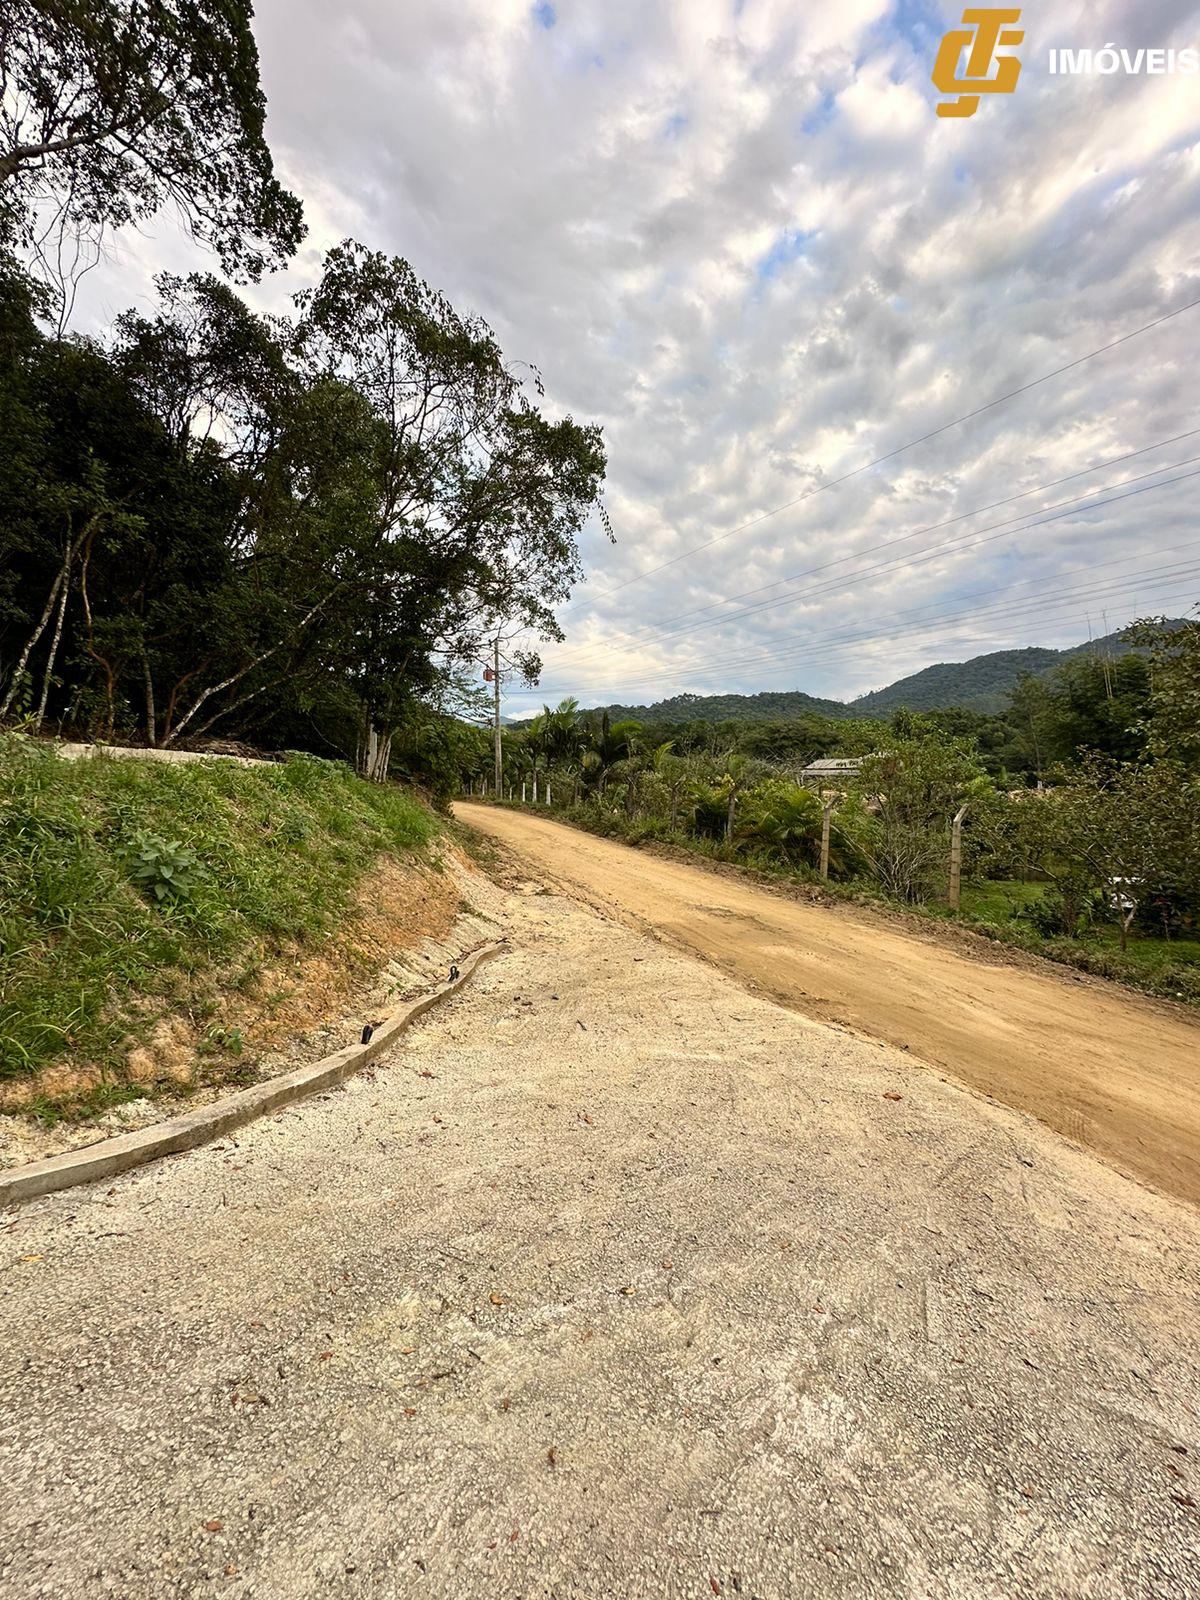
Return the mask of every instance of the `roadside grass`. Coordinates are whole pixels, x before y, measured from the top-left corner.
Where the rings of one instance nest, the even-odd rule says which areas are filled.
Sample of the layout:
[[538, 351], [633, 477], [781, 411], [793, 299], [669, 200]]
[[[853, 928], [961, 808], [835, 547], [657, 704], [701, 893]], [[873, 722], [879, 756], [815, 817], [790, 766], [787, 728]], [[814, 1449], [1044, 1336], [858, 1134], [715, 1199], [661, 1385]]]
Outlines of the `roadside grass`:
[[[46, 746], [9, 734], [0, 738], [0, 1086], [29, 1078], [65, 1056], [111, 1070], [170, 1003], [194, 995], [197, 977], [221, 969], [225, 980], [251, 987], [271, 952], [314, 944], [334, 931], [352, 906], [356, 888], [379, 855], [421, 853], [439, 829], [432, 815], [399, 789], [367, 784], [336, 764], [302, 756], [273, 766], [245, 767], [225, 761], [179, 764], [98, 756], [67, 762]], [[98, 1110], [134, 1093], [125, 1083], [104, 1081], [82, 1097]], [[61, 1113], [55, 1105], [35, 1098], [28, 1108], [47, 1118]]]
[[969, 880], [963, 882], [961, 894], [961, 910], [964, 916], [979, 920], [998, 923], [1023, 913], [1044, 896], [1047, 885], [1016, 880]]
[[[873, 879], [857, 878], [821, 880], [813, 866], [786, 862], [767, 853], [753, 853], [718, 842], [664, 829], [661, 823], [571, 806], [537, 810], [588, 831], [638, 846], [665, 845], [777, 880], [809, 886], [817, 895], [965, 927], [991, 940], [1152, 994], [1200, 1006], [1200, 940], [1188, 938], [1163, 939], [1134, 930], [1123, 953], [1115, 925], [1099, 922], [1080, 937], [1044, 937], [1023, 914], [1046, 892], [1046, 885], [1010, 880], [963, 880], [960, 909], [956, 914], [944, 903], [907, 904], [890, 899]], [[507, 809], [529, 812], [531, 808], [515, 802], [488, 800]]]
[[[1161, 995], [1200, 1004], [1200, 940], [1190, 937], [1161, 938], [1137, 929], [1131, 930], [1125, 951], [1121, 951], [1119, 930], [1113, 922], [1097, 921], [1078, 937], [1042, 937], [1023, 914], [1046, 893], [1047, 885], [1007, 880], [977, 880], [963, 883], [959, 918], [988, 935], [1072, 966]], [[926, 908], [940, 917], [954, 916], [946, 906]]]

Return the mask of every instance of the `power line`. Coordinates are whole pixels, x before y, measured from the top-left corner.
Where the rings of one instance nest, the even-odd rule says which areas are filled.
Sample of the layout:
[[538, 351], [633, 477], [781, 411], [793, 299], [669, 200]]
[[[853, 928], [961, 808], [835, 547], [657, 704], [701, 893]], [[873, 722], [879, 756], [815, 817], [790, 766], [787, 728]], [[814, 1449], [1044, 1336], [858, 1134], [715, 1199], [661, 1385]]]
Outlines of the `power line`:
[[[754, 666], [760, 662], [778, 661], [782, 654], [777, 650], [769, 653], [736, 654], [715, 659], [714, 665], [726, 669], [730, 667]], [[1131, 560], [1141, 560], [1141, 554], [1136, 557], [1116, 557], [1108, 562], [1087, 563], [1086, 568], [1067, 568], [1060, 576], [1065, 576], [1076, 571], [1101, 571], [1104, 566], [1119, 566]], [[1143, 494], [1155, 488], [1165, 488], [1172, 483], [1184, 482], [1188, 478], [1198, 477], [1200, 472], [1187, 472], [1176, 478], [1172, 478], [1166, 483], [1151, 483], [1141, 490], [1134, 490], [1124, 496], [1113, 496], [1118, 499], [1128, 499], [1133, 498], [1134, 494]], [[1190, 549], [1193, 541], [1185, 541], [1175, 546], [1167, 546], [1162, 549], [1151, 553], [1161, 555], [1170, 554], [1175, 550]], [[974, 594], [981, 598], [988, 594], [1003, 594], [1009, 586], [1001, 586], [990, 589], [974, 590]], [[1006, 538], [1006, 534], [993, 534], [991, 539], [981, 539], [978, 544], [989, 544], [995, 539]], [[922, 625], [931, 628], [940, 620], [939, 616], [934, 616]], [[925, 606], [921, 606], [916, 610], [925, 611], [935, 610], [936, 601]], [[877, 629], [874, 627], [861, 637], [869, 638], [877, 634]], [[1045, 522], [1053, 522], [1067, 513], [1062, 511], [1059, 517], [1051, 517], [1045, 518]], [[652, 683], [657, 681], [646, 678], [636, 681]], [[1110, 504], [1110, 501], [1105, 501], [1101, 504]], [[934, 555], [942, 554], [938, 550]], [[925, 557], [929, 560], [934, 557]], [[1041, 522], [1036, 526], [1042, 526]]]
[[[1066, 591], [1057, 596], [1021, 604], [1012, 604], [948, 613], [932, 619], [917, 619], [905, 627], [890, 626], [889, 639], [927, 630], [933, 624], [950, 624], [967, 619], [1009, 617], [1029, 617], [1047, 609], [1058, 612], [1066, 605], [1069, 611], [1088, 599], [1106, 596], [1115, 582], [1120, 592], [1142, 592], [1147, 574], [1133, 574], [1100, 587]], [[753, 666], [763, 664], [769, 667], [824, 664], [839, 657], [849, 649], [879, 636], [878, 627], [868, 632], [833, 636], [822, 644], [775, 653], [746, 663]], [[718, 663], [683, 676], [666, 678], [661, 674], [650, 680], [625, 680], [622, 688], [659, 687], [665, 682], [692, 683], [723, 675], [729, 670], [729, 663]], [[1172, 587], [1191, 587], [1200, 575], [1200, 567], [1181, 564], [1170, 581]], [[582, 691], [563, 686], [547, 686], [542, 692], [559, 694]]]
[[[1086, 501], [1094, 500], [1098, 497], [1174, 470], [1200, 459], [1200, 455], [1178, 461], [1139, 475], [1125, 479], [1120, 483], [1087, 492], [1069, 499], [984, 526], [959, 539], [937, 544], [918, 551], [908, 558], [875, 563], [856, 572], [849, 573], [842, 578], [799, 593], [791, 592], [743, 609], [674, 628], [670, 632], [650, 631], [643, 638], [630, 637], [629, 642], [647, 644], [657, 639], [666, 639], [737, 621], [778, 607], [800, 598], [809, 598], [852, 585], [857, 579], [900, 566], [922, 564], [922, 558], [952, 553], [991, 541], [978, 539], [978, 534], [989, 533], [994, 529], [1009, 529], [1011, 534], [997, 535], [1003, 537], [1044, 524], [1030, 521], [1031, 518], [1043, 517], [1046, 512], [1057, 512], [1076, 507], [1086, 510], [1095, 509], [1084, 505]], [[778, 582], [791, 582], [829, 570], [849, 560], [857, 559], [906, 542], [919, 535], [951, 524], [989, 508], [983, 507], [941, 524], [935, 524], [891, 539], [887, 539], [854, 554], [833, 559], [789, 576]], [[612, 640], [578, 647], [573, 651], [568, 651], [559, 659], [568, 662], [596, 651], [610, 649]], [[1180, 438], [1192, 437], [1198, 430], [1175, 437]], [[1161, 446], [1149, 446], [1147, 450]], [[1046, 521], [1058, 520], [1046, 517]], [[1023, 528], [1016, 524], [1027, 524]]]
[[836, 478], [815, 486], [794, 498], [619, 583], [593, 597], [584, 598], [563, 608], [568, 611], [578, 605], [591, 605], [723, 541], [747, 530], [914, 448], [1111, 350], [1181, 315], [1200, 304], [1200, 297], [1141, 326], [1098, 348], [999, 396], [972, 410], [858, 466]]
[[[871, 577], [892, 570], [920, 566], [946, 555], [955, 555], [993, 541], [1045, 526], [1072, 514], [1083, 514], [1110, 504], [1117, 500], [1175, 483], [1195, 474], [1182, 474], [1158, 483], [1146, 484], [1125, 494], [1112, 494], [1108, 487], [1045, 507], [1038, 511], [984, 526], [959, 539], [921, 549], [909, 556], [891, 558], [797, 594], [790, 594], [746, 608], [720, 621], [739, 621], [792, 602], [852, 588], [859, 577]], [[1199, 461], [1200, 456], [1192, 456], [1110, 487], [1119, 489]], [[688, 629], [680, 629], [667, 636], [672, 638], [699, 630], [700, 624]], [[1109, 494], [1109, 499], [1097, 498]], [[1029, 521], [1030, 516], [1041, 520]]]
[[[918, 618], [904, 627], [889, 626], [889, 639], [929, 630], [930, 626], [965, 620], [1032, 617], [1045, 612], [1038, 620], [1047, 622], [1052, 616], [1074, 614], [1079, 605], [1096, 598], [1110, 601], [1127, 592], [1139, 595], [1147, 594], [1147, 580], [1155, 575], [1153, 571], [1122, 575], [1103, 584], [1064, 591], [1044, 599], [969, 610], [933, 618]], [[878, 625], [863, 633], [834, 636], [821, 645], [772, 654], [747, 663], [753, 665], [760, 659], [773, 668], [783, 665], [793, 668], [801, 661], [812, 667], [833, 660], [864, 641], [879, 637]], [[1156, 597], [1194, 588], [1200, 580], [1200, 563], [1182, 563], [1158, 570], [1164, 577], [1148, 591]], [[653, 679], [627, 680], [621, 685], [621, 691], [662, 687], [666, 684], [690, 684], [725, 675], [730, 663], [715, 663], [711, 667], [676, 677], [657, 676]], [[585, 692], [578, 686], [542, 686], [539, 693], [561, 694]], [[614, 696], [617, 690], [605, 691]]]
[[[957, 554], [1012, 536], [1018, 532], [1029, 532], [1067, 517], [1097, 510], [1109, 505], [1198, 476], [1200, 472], [1194, 471], [1156, 483], [1146, 484], [1082, 507], [1076, 501], [1049, 516], [1033, 513], [1041, 520], [1029, 522], [1022, 528], [1006, 528], [982, 538], [973, 535], [967, 540], [939, 546], [913, 556], [884, 562], [810, 590], [805, 598], [819, 598], [830, 593], [845, 591], [861, 579], [875, 577], [895, 567], [915, 567], [949, 554]], [[726, 665], [739, 665], [739, 661], [723, 658]], [[1094, 500], [1094, 495], [1083, 498]], [[756, 610], [768, 609], [765, 605]]]

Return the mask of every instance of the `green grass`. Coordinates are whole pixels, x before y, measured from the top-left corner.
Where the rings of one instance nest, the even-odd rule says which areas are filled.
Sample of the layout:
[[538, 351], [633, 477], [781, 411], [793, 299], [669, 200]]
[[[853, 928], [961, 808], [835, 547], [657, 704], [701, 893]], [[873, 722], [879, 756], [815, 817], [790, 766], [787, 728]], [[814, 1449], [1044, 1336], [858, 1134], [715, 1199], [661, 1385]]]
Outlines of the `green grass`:
[[[333, 931], [352, 903], [357, 885], [381, 853], [414, 853], [426, 847], [439, 827], [433, 816], [399, 789], [365, 784], [341, 766], [301, 756], [276, 766], [246, 767], [223, 761], [178, 764], [98, 756], [73, 763], [17, 735], [0, 736], [0, 1080], [23, 1077], [66, 1055], [106, 1066], [117, 1061], [129, 1036], [142, 1038], [164, 1002], [188, 992], [198, 974], [236, 966], [253, 975], [266, 952], [313, 942]], [[149, 878], [136, 882], [148, 837], [185, 852], [157, 854]], [[155, 898], [155, 882], [166, 884], [162, 899]]]
[[[1057, 961], [1161, 995], [1200, 1004], [1200, 939], [1179, 937], [1169, 940], [1131, 929], [1124, 952], [1120, 947], [1120, 932], [1114, 921], [1095, 922], [1077, 937], [1042, 937], [1021, 914], [1047, 891], [1047, 885], [1007, 880], [963, 882], [959, 918], [987, 935]], [[946, 907], [931, 907], [926, 909], [944, 918], [952, 915]]]
[[1046, 885], [1012, 880], [964, 881], [961, 892], [961, 911], [966, 916], [984, 921], [999, 923], [1018, 915], [1044, 896]]

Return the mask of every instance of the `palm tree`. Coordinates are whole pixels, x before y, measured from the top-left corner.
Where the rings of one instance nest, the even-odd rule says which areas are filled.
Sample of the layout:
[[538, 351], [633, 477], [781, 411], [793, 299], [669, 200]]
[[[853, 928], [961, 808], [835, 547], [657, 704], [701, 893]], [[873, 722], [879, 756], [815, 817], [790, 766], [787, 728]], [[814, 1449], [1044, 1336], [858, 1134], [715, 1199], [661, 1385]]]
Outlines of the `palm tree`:
[[598, 789], [603, 793], [611, 770], [619, 762], [628, 760], [638, 735], [641, 731], [641, 724], [630, 718], [611, 725], [607, 711], [603, 715], [599, 729], [592, 727], [589, 731], [590, 750], [596, 757], [595, 769], [599, 776]]

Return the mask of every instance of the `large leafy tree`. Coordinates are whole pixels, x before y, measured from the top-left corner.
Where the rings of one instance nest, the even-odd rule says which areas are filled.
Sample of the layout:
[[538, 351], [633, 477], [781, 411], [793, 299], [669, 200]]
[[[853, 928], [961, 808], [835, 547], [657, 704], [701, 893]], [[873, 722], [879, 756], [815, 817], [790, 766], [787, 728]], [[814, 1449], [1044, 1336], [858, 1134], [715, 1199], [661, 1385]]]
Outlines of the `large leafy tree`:
[[1126, 638], [1148, 651], [1151, 688], [1141, 731], [1145, 733], [1150, 751], [1160, 759], [1174, 759], [1194, 772], [1200, 770], [1200, 620], [1193, 618], [1179, 624], [1160, 618], [1142, 620], [1127, 631]]
[[903, 736], [891, 739], [886, 749], [864, 758], [853, 785], [872, 811], [869, 844], [875, 871], [889, 892], [910, 901], [925, 899], [940, 889], [947, 858], [948, 837], [952, 816], [965, 803], [986, 803], [993, 790], [970, 740], [940, 739], [927, 730], [921, 719], [910, 713], [906, 721], [897, 717]]
[[248, 0], [5, 0], [0, 9], [0, 200], [12, 228], [29, 243], [56, 224], [69, 235], [96, 237], [106, 228], [146, 218], [165, 205], [175, 205], [194, 237], [215, 249], [227, 273], [252, 279], [291, 256], [303, 235], [301, 204], [277, 180], [264, 134], [265, 108]]
[[302, 375], [291, 360], [294, 333], [289, 324], [257, 317], [225, 284], [199, 274], [186, 280], [162, 279], [163, 309], [153, 320], [130, 315], [119, 319], [116, 359], [126, 380], [166, 432], [182, 464], [217, 463], [229, 498], [216, 534], [221, 548], [221, 574], [195, 603], [172, 587], [139, 590], [124, 603], [144, 616], [159, 688], [146, 684], [157, 711], [157, 743], [205, 732], [219, 720], [293, 699], [303, 685], [325, 674], [352, 632], [351, 599], [376, 522], [377, 502], [373, 468], [380, 446], [379, 427], [363, 397], [335, 378]]
[[[556, 636], [553, 607], [578, 573], [577, 532], [597, 498], [605, 461], [598, 429], [546, 417], [506, 367], [488, 329], [459, 316], [404, 265], [349, 246], [334, 254], [319, 288], [302, 299], [300, 321], [256, 316], [228, 285], [208, 275], [161, 279], [159, 312], [119, 317], [112, 344], [46, 337], [36, 326], [36, 293], [15, 266], [0, 281], [0, 718], [27, 711], [107, 737], [138, 734], [156, 745], [221, 733], [362, 752], [364, 769], [382, 778], [397, 730], [408, 747], [422, 708], [453, 706], [470, 666], [498, 630]], [[528, 678], [538, 669], [533, 645], [515, 656]]]
[[[404, 262], [349, 241], [330, 253], [319, 285], [298, 297], [300, 316], [296, 341], [306, 379], [346, 384], [364, 399], [377, 423], [379, 445], [373, 462], [375, 515], [371, 537], [359, 545], [354, 596], [355, 633], [346, 665], [362, 699], [364, 764], [373, 777], [386, 772], [389, 740], [410, 698], [481, 654], [500, 627], [527, 629], [536, 638], [562, 638], [553, 610], [579, 575], [578, 533], [598, 500], [606, 461], [598, 427], [548, 417], [515, 374], [485, 322], [459, 313]], [[531, 650], [518, 659], [527, 679], [536, 678], [538, 660]]]

